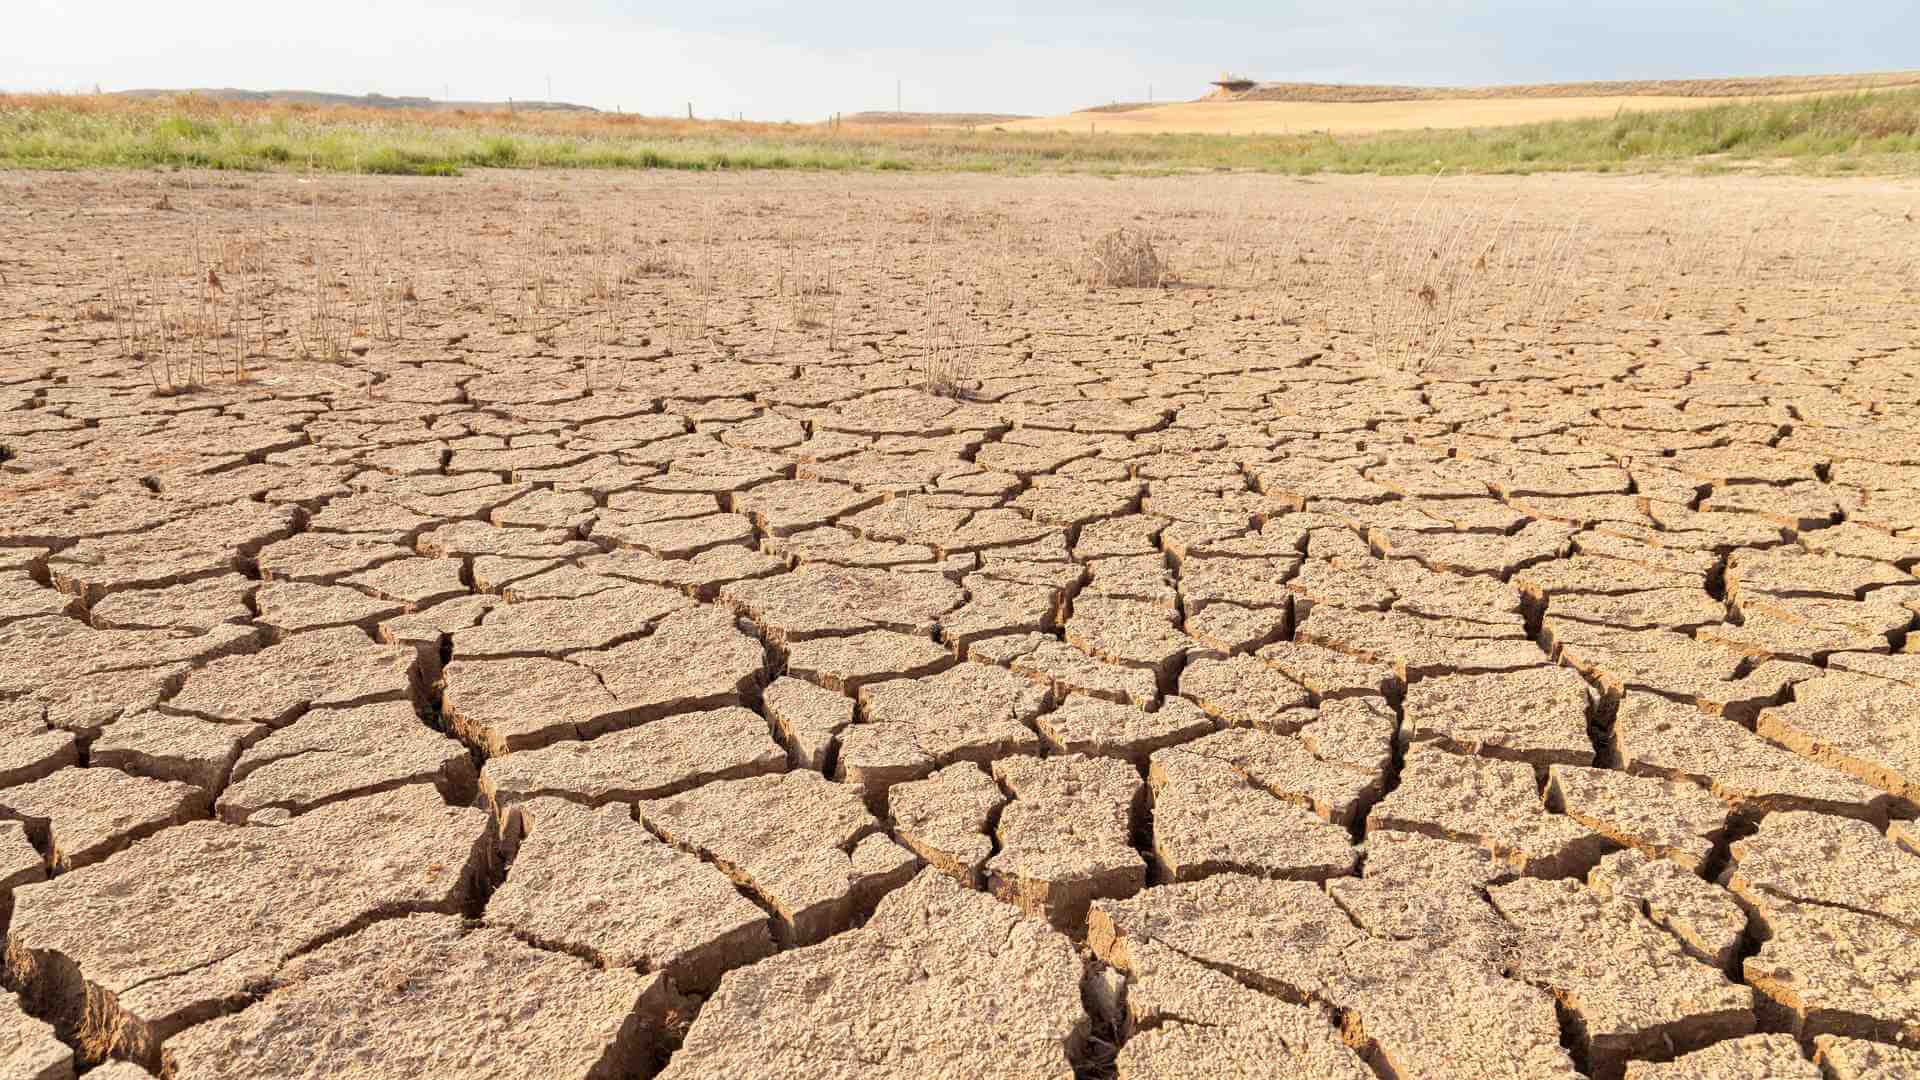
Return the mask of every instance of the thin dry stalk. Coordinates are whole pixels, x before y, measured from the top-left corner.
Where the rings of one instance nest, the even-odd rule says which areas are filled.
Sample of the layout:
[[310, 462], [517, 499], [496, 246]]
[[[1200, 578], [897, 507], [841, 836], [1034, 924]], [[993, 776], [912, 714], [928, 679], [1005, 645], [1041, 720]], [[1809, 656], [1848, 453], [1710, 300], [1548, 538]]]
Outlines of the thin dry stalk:
[[925, 315], [923, 349], [920, 364], [921, 388], [930, 394], [965, 399], [971, 398], [977, 386], [972, 379], [972, 347], [962, 324], [965, 317], [948, 298], [936, 295], [929, 290], [925, 295], [924, 305]]
[[1551, 234], [1548, 245], [1532, 275], [1522, 303], [1521, 321], [1534, 328], [1537, 342], [1543, 340], [1548, 332], [1562, 322], [1576, 293], [1574, 286], [1576, 275], [1584, 257], [1591, 234], [1584, 221], [1577, 218], [1564, 228]]
[[1421, 370], [1437, 361], [1451, 349], [1467, 319], [1479, 308], [1510, 214], [1489, 225], [1478, 206], [1462, 211], [1434, 205], [1437, 176], [1410, 213], [1403, 215], [1395, 208], [1377, 225], [1350, 287], [1364, 298], [1364, 341], [1375, 363], [1398, 370]]

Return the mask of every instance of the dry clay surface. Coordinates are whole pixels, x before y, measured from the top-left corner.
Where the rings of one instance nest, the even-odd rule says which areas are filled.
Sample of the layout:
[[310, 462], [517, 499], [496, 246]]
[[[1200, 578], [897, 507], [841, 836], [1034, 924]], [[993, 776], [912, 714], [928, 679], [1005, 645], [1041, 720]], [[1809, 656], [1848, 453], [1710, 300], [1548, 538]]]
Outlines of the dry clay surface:
[[[150, 180], [7, 175], [0, 368], [0, 912], [0, 1074], [9, 1077], [923, 1077], [1903, 1077], [1920, 1075], [1920, 606], [1920, 362], [1910, 299], [1889, 279], [1899, 186], [1490, 181], [1458, 191], [1472, 201], [1575, 195], [1603, 208], [1570, 318], [1550, 334], [1494, 323], [1463, 334], [1457, 358], [1385, 365], [1334, 318], [1342, 299], [1305, 281], [1370, 202], [1420, 194], [1422, 185], [1078, 181], [579, 177], [558, 181], [201, 181], [156, 206]], [[266, 358], [169, 394], [90, 310], [127, 246], [175, 244], [190, 220], [231, 290], [260, 279]], [[1757, 240], [1707, 299], [1613, 292], [1625, 270], [1662, 208], [1798, 194], [1853, 225], [1819, 231], [1839, 293]], [[404, 329], [330, 363], [294, 360], [305, 286], [372, 219], [409, 284]], [[494, 292], [565, 268], [608, 227], [689, 258], [624, 268], [623, 326], [582, 308], [533, 328]], [[1124, 212], [1163, 232], [1182, 285], [1092, 293], [1066, 279], [1045, 236]], [[1223, 255], [1221, 204], [1287, 198], [1309, 230], [1265, 280]], [[963, 280], [970, 328], [962, 377], [927, 386], [953, 341], [925, 331], [930, 280]], [[837, 259], [818, 318], [799, 319], [786, 266]]]

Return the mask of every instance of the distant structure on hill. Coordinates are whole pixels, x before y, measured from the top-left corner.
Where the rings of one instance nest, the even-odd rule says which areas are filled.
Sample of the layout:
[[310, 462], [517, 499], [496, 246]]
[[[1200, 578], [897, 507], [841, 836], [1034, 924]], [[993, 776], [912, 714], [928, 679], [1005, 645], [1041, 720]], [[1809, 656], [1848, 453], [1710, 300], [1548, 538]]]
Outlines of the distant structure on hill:
[[1222, 91], [1230, 93], [1240, 93], [1251, 89], [1257, 85], [1256, 81], [1251, 79], [1228, 72], [1223, 72], [1220, 79], [1215, 80], [1210, 84]]

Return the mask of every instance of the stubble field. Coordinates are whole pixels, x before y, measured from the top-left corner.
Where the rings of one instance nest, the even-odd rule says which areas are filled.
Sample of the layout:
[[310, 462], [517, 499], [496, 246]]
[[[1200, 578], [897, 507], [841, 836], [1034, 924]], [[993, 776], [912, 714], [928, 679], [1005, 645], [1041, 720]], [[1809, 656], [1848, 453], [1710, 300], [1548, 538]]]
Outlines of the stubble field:
[[1281, 134], [1311, 132], [1347, 135], [1397, 131], [1464, 129], [1621, 117], [1628, 113], [1737, 106], [1760, 98], [1778, 102], [1833, 94], [1910, 87], [1920, 82], [1920, 71], [1875, 74], [1537, 84], [1460, 88], [1271, 82], [1250, 83], [1247, 90], [1218, 89], [1200, 100], [1117, 104], [1051, 117], [962, 118], [957, 124], [1000, 123], [1015, 131], [1087, 131], [1090, 127], [1111, 132], [1140, 134], [1195, 133]]
[[9, 1076], [182, 1077], [1631, 1077], [1894, 1077], [1920, 1074], [1920, 652], [1920, 505], [1919, 182], [1725, 178], [1167, 179], [480, 173], [456, 179], [0, 173], [0, 917], [6, 924], [0, 1070]]
[[[1745, 98], [1616, 95], [1584, 97], [1534, 97], [1369, 101], [1197, 101], [1162, 104], [1116, 112], [1078, 112], [1061, 116], [1000, 121], [1007, 130], [1068, 132], [1097, 131], [1126, 134], [1255, 134], [1280, 135], [1321, 132], [1340, 136], [1395, 131], [1489, 128], [1556, 121], [1614, 118], [1625, 113], [1740, 105]], [[1776, 100], [1793, 100], [1783, 94]]]

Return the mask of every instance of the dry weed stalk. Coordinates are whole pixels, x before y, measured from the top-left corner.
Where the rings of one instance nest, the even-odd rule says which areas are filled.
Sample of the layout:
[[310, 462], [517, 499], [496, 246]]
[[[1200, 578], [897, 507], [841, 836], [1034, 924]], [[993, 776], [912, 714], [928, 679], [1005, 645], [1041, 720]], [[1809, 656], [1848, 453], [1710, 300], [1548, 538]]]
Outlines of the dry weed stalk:
[[231, 332], [232, 323], [223, 317], [225, 296], [215, 271], [192, 261], [198, 245], [191, 245], [182, 263], [172, 264], [158, 256], [137, 272], [121, 255], [108, 288], [107, 311], [112, 322], [120, 355], [145, 371], [156, 393], [174, 394], [207, 384], [220, 339]]
[[1550, 330], [1562, 322], [1575, 295], [1574, 282], [1586, 250], [1590, 234], [1583, 220], [1577, 218], [1562, 229], [1556, 229], [1549, 237], [1547, 246], [1530, 274], [1520, 308], [1520, 321], [1534, 329], [1536, 344], [1542, 342]]
[[1222, 250], [1220, 261], [1223, 270], [1232, 271], [1244, 260], [1251, 262], [1252, 257], [1247, 250], [1249, 246], [1248, 234], [1250, 230], [1247, 196], [1242, 192], [1236, 211], [1228, 215], [1228, 226], [1226, 234], [1222, 240]]
[[307, 248], [304, 261], [306, 268], [306, 301], [293, 326], [296, 347], [301, 358], [332, 364], [344, 364], [350, 346], [352, 333], [350, 321], [342, 311], [334, 294], [337, 279], [329, 270], [326, 258], [318, 243], [319, 234], [316, 203], [310, 199], [309, 204]]
[[1579, 294], [1591, 232], [1582, 212], [1545, 227], [1523, 227], [1518, 200], [1501, 210], [1476, 200], [1450, 204], [1436, 200], [1437, 176], [1415, 204], [1391, 207], [1369, 227], [1358, 227], [1368, 211], [1364, 205], [1346, 205], [1321, 224], [1332, 231], [1330, 257], [1323, 262], [1303, 258], [1314, 246], [1296, 239], [1291, 265], [1326, 268], [1313, 274], [1331, 279], [1329, 323], [1356, 343], [1359, 352], [1384, 368], [1420, 372], [1457, 351], [1462, 340], [1478, 341], [1482, 333], [1541, 343], [1564, 319]]
[[366, 326], [368, 336], [371, 340], [392, 342], [401, 340], [404, 335], [405, 300], [413, 295], [411, 281], [395, 273], [393, 256], [386, 249], [386, 239], [395, 233], [390, 212], [379, 221], [369, 209], [355, 242], [355, 257], [350, 267], [349, 292], [354, 302], [356, 314], [364, 312], [364, 318], [355, 318], [354, 323]]
[[952, 301], [929, 290], [925, 296], [925, 314], [923, 350], [920, 360], [921, 387], [926, 393], [969, 400], [978, 386], [972, 379], [971, 347], [964, 323], [966, 317]]
[[[711, 197], [703, 202], [698, 256], [693, 275], [693, 286], [696, 294], [709, 298], [714, 291], [715, 285], [713, 258], [714, 220]], [[703, 316], [703, 329], [706, 324]]]
[[160, 274], [150, 266], [143, 275], [128, 265], [125, 255], [117, 256], [115, 271], [108, 288], [108, 299], [121, 357], [144, 368], [157, 392], [171, 392], [177, 388], [176, 375], [177, 349], [168, 299]]
[[1446, 355], [1486, 293], [1509, 217], [1490, 222], [1478, 206], [1462, 211], [1432, 206], [1432, 186], [1410, 215], [1392, 212], [1375, 228], [1371, 244], [1358, 261], [1357, 277], [1348, 286], [1361, 294], [1365, 320], [1363, 337], [1376, 364], [1401, 370], [1422, 370]]
[[317, 260], [308, 273], [307, 301], [293, 328], [300, 358], [331, 364], [345, 364], [352, 348], [353, 322], [337, 296], [338, 279], [330, 274], [324, 260]]

